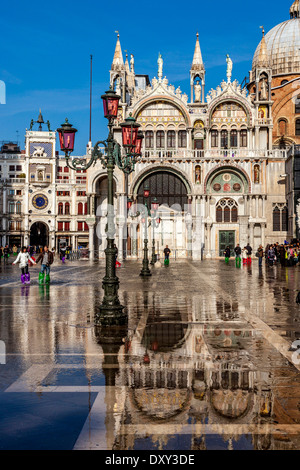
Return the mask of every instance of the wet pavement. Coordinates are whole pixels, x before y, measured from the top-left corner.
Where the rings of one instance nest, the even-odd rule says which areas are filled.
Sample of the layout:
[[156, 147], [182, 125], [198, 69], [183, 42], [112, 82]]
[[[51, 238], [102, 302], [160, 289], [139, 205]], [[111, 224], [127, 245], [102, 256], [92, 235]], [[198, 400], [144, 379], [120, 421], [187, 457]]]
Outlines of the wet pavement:
[[0, 449], [68, 449], [149, 450], [256, 449], [263, 450], [300, 449], [300, 392], [298, 356], [291, 349], [292, 343], [300, 337], [300, 308], [295, 302], [300, 284], [300, 268], [265, 267], [260, 271], [255, 259], [251, 267], [236, 269], [233, 260], [228, 267], [223, 261], [190, 262], [184, 260], [171, 263], [169, 267], [154, 268], [152, 278], [140, 279], [141, 263], [126, 261], [118, 271], [120, 282], [120, 299], [128, 314], [128, 326], [104, 331], [94, 325], [94, 317], [103, 295], [101, 280], [104, 275], [104, 262], [79, 261], [53, 265], [51, 287], [37, 285], [38, 267], [31, 268], [32, 285], [20, 286], [18, 267], [0, 265], [0, 340], [6, 344], [6, 364], [0, 364]]

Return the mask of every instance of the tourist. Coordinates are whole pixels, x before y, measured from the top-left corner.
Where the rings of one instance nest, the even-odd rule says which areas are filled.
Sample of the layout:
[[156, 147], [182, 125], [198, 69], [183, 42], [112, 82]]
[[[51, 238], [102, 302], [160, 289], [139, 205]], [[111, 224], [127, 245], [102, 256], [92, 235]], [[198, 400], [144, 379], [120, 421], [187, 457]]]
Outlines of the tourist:
[[247, 247], [244, 247], [242, 251], [243, 266], [244, 265], [248, 264], [247, 263], [248, 255]]
[[227, 246], [224, 253], [225, 257], [225, 263], [228, 264], [229, 264], [230, 256], [231, 255], [230, 248], [231, 247]]
[[273, 266], [276, 259], [275, 251], [274, 250], [273, 245], [270, 245], [270, 247], [268, 251], [268, 263], [271, 268]]
[[9, 249], [8, 245], [6, 245], [3, 250], [4, 261], [5, 265], [8, 261], [9, 255], [10, 257], [9, 253]]
[[2, 260], [2, 259], [4, 256], [4, 250], [2, 245], [0, 248], [0, 264]]
[[24, 284], [30, 284], [30, 274], [28, 270], [28, 266], [29, 262], [33, 264], [37, 264], [36, 263], [30, 256], [28, 252], [26, 247], [24, 246], [21, 251], [18, 255], [16, 259], [12, 264], [15, 265], [19, 263], [20, 264], [21, 272], [22, 272], [21, 277], [21, 282]]
[[264, 251], [262, 245], [260, 245], [257, 252], [259, 263], [259, 268], [263, 267], [262, 266], [264, 254]]
[[236, 267], [239, 268], [241, 267], [241, 255], [242, 251], [240, 246], [238, 243], [234, 250], [236, 257]]
[[250, 247], [249, 242], [246, 247], [247, 253], [247, 264], [251, 264], [252, 260], [252, 250], [253, 252], [251, 245]]
[[167, 244], [166, 247], [164, 250], [164, 254], [165, 258], [164, 263], [167, 267], [169, 264], [169, 259], [171, 251], [168, 246]]
[[[36, 265], [40, 260], [41, 262], [41, 270], [39, 274], [39, 284], [43, 284], [44, 282], [44, 278], [46, 284], [50, 284], [50, 267], [53, 263], [54, 258], [53, 253], [49, 250], [47, 244], [44, 248], [43, 252], [39, 255], [36, 261]], [[45, 278], [45, 274], [46, 274], [46, 278]]]

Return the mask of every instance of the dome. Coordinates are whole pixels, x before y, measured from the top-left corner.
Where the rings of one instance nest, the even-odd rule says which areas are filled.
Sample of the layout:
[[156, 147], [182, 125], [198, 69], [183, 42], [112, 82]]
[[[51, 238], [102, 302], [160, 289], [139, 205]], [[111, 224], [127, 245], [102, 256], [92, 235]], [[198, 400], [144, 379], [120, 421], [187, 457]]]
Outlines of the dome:
[[[299, 15], [297, 17], [284, 22], [273, 28], [265, 37], [268, 56], [273, 75], [280, 75], [285, 74], [300, 73], [300, 20]], [[262, 41], [257, 48], [254, 57], [252, 67], [254, 71], [258, 65]]]

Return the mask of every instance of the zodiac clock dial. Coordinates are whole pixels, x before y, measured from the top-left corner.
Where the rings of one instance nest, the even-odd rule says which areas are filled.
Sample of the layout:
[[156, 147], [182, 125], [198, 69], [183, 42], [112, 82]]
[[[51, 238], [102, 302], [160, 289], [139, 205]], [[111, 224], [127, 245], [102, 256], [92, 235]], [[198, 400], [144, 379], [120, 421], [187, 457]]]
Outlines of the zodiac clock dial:
[[41, 210], [45, 209], [48, 205], [48, 198], [42, 194], [37, 194], [33, 197], [32, 201], [33, 207], [39, 210]]

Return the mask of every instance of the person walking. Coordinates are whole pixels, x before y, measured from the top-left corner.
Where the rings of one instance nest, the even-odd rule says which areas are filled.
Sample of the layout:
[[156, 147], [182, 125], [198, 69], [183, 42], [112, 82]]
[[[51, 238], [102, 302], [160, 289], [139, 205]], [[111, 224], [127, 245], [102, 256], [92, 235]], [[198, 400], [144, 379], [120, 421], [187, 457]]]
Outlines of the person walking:
[[252, 262], [252, 250], [253, 252], [252, 248], [249, 243], [248, 243], [246, 247], [247, 251], [247, 264], [249, 264], [249, 266]]
[[260, 245], [257, 252], [258, 256], [259, 264], [259, 268], [262, 268], [264, 253], [264, 251], [262, 245]]
[[274, 245], [271, 245], [268, 252], [268, 262], [270, 267], [272, 267], [274, 264], [275, 256], [275, 252], [273, 246]]
[[244, 265], [248, 264], [247, 263], [248, 254], [247, 249], [245, 246], [242, 251], [243, 266]]
[[8, 245], [6, 245], [3, 250], [4, 262], [5, 265], [8, 261], [9, 255], [9, 249]]
[[169, 266], [169, 259], [171, 251], [168, 246], [167, 244], [166, 247], [164, 250], [164, 254], [165, 258], [164, 262], [165, 266]]
[[227, 246], [224, 253], [225, 257], [225, 263], [228, 264], [229, 264], [230, 256], [231, 252], [230, 254], [230, 250], [229, 246]]
[[20, 264], [21, 272], [21, 282], [24, 284], [30, 284], [30, 274], [28, 268], [29, 260], [32, 264], [36, 264], [36, 263], [30, 256], [28, 252], [26, 247], [24, 246], [21, 251], [18, 255], [16, 259], [12, 264], [15, 265], [19, 263]]
[[236, 266], [237, 268], [241, 268], [241, 256], [242, 252], [241, 248], [239, 244], [238, 243], [234, 250], [236, 257]]
[[[43, 284], [44, 282], [44, 278], [46, 284], [50, 284], [50, 267], [53, 263], [54, 259], [53, 253], [49, 250], [47, 244], [44, 248], [43, 252], [39, 255], [36, 261], [36, 265], [40, 260], [41, 262], [41, 270], [39, 274], [39, 284]], [[46, 274], [46, 279], [45, 277]]]
[[0, 249], [0, 264], [2, 261], [2, 259], [4, 256], [3, 246], [1, 246]]

